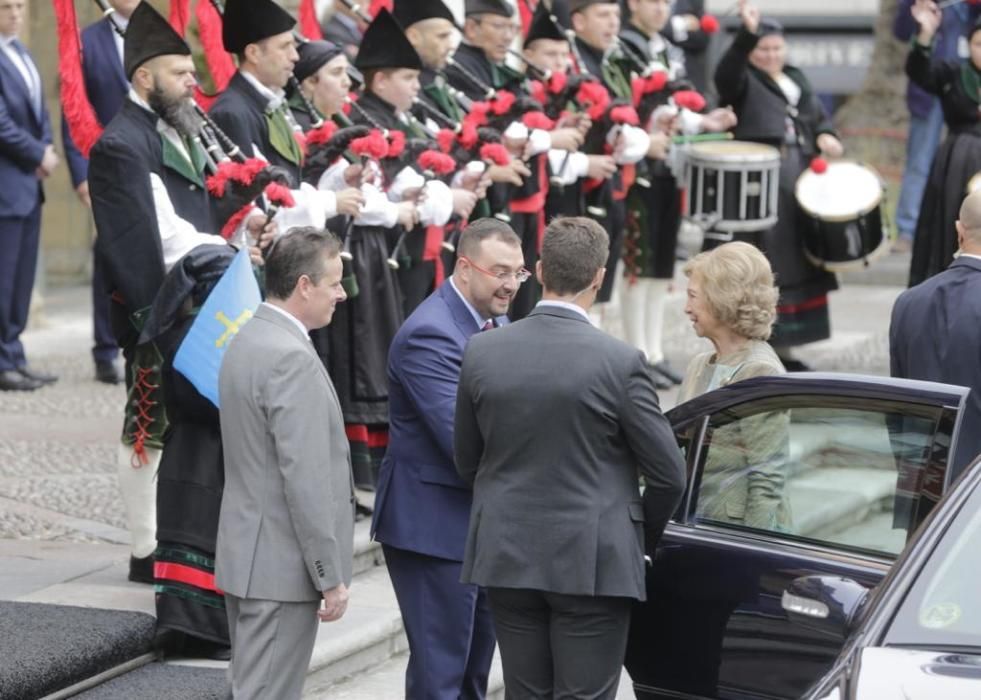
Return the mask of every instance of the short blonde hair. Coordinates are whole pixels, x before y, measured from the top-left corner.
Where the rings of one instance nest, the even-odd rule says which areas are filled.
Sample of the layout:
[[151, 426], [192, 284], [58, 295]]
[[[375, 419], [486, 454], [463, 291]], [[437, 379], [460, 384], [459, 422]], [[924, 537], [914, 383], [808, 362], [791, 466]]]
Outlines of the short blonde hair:
[[716, 318], [740, 336], [756, 340], [769, 340], [776, 317], [776, 307], [779, 291], [775, 286], [773, 272], [767, 259], [755, 246], [742, 242], [730, 242], [706, 252], [700, 253], [686, 263], [682, 271], [690, 278], [696, 276], [701, 284], [703, 296], [711, 311]]

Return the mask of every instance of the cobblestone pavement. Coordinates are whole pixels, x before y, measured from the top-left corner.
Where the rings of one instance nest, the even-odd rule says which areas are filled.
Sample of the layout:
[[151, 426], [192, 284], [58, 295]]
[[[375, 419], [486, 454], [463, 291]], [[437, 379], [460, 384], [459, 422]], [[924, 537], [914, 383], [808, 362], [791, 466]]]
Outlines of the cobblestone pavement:
[[[91, 338], [89, 291], [83, 288], [54, 289], [46, 298], [43, 327], [31, 329], [24, 337], [29, 359], [37, 367], [60, 375], [58, 383], [31, 393], [0, 392], [0, 538], [119, 544], [129, 542], [116, 483], [114, 462], [125, 397], [124, 389], [96, 383], [90, 352]], [[887, 332], [889, 311], [899, 288], [850, 285], [832, 295], [834, 339], [802, 348], [799, 355], [818, 369], [882, 374], [888, 371]], [[665, 330], [665, 349], [671, 362], [682, 370], [691, 356], [708, 346], [692, 334], [683, 312], [684, 280], [679, 279], [668, 308]], [[622, 330], [616, 313], [610, 313], [603, 323], [616, 335]], [[661, 396], [664, 409], [674, 404], [674, 391]]]

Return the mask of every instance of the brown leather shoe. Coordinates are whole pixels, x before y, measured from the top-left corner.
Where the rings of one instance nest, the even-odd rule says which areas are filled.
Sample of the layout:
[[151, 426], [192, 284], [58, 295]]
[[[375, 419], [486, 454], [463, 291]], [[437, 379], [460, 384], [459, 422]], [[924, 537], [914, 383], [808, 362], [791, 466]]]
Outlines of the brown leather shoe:
[[44, 386], [42, 382], [29, 378], [25, 376], [17, 370], [9, 370], [0, 372], [0, 391], [32, 391]]

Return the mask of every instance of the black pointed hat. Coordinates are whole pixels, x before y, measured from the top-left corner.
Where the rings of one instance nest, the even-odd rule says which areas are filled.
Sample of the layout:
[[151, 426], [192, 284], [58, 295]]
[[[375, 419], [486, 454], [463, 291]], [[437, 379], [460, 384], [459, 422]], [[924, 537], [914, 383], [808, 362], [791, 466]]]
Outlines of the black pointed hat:
[[226, 0], [222, 22], [222, 37], [225, 50], [231, 53], [241, 53], [247, 45], [292, 30], [297, 22], [289, 13], [272, 0]]
[[388, 10], [383, 8], [378, 13], [364, 33], [354, 65], [362, 71], [375, 68], [406, 68], [422, 70], [422, 62], [417, 52], [405, 36], [404, 31]]
[[556, 23], [550, 10], [546, 7], [545, 3], [540, 1], [534, 12], [533, 18], [523, 45], [527, 47], [533, 42], [540, 39], [546, 39], [560, 41], [566, 41], [567, 37], [562, 30]]
[[597, 4], [619, 4], [618, 0], [568, 0], [568, 7], [570, 14], [581, 12], [588, 7]]
[[189, 47], [163, 16], [158, 13], [148, 2], [140, 2], [132, 13], [126, 31], [124, 43], [124, 69], [127, 79], [131, 80], [136, 69], [150, 59], [163, 55], [192, 55]]
[[392, 15], [404, 29], [417, 22], [428, 19], [439, 18], [446, 19], [455, 24], [455, 17], [442, 0], [395, 0]]
[[468, 17], [472, 15], [487, 14], [493, 14], [511, 18], [514, 14], [514, 8], [505, 0], [465, 0], [465, 15]]
[[300, 43], [297, 47], [299, 58], [294, 67], [294, 77], [301, 82], [315, 73], [323, 66], [337, 56], [343, 53], [343, 48], [331, 42], [323, 40], [313, 40]]

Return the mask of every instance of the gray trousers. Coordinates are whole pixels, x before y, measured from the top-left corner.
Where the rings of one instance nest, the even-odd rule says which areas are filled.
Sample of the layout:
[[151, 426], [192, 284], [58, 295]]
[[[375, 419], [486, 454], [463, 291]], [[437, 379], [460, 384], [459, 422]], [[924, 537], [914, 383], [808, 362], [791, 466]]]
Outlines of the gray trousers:
[[627, 598], [568, 595], [525, 589], [487, 588], [502, 660], [507, 700], [613, 700], [616, 695], [624, 659], [633, 600]]
[[316, 601], [298, 603], [239, 598], [226, 594], [225, 599], [232, 652], [230, 670], [233, 700], [300, 700], [316, 637], [319, 621], [316, 613], [320, 603]]

